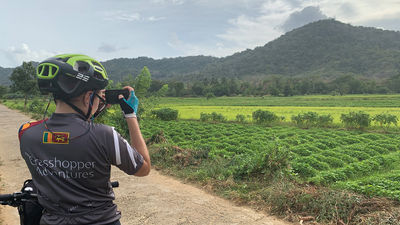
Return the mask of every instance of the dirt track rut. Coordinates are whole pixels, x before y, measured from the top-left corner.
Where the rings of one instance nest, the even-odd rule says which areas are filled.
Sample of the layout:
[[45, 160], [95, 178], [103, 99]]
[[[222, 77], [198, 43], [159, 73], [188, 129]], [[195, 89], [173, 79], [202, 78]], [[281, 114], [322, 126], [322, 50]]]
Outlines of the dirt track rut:
[[[122, 213], [121, 223], [125, 225], [142, 224], [172, 225], [175, 224], [197, 224], [201, 225], [208, 224], [218, 225], [249, 224], [259, 225], [263, 224], [270, 225], [286, 225], [291, 224], [245, 207], [239, 207], [228, 201], [207, 193], [202, 190], [187, 184], [184, 184], [170, 177], [161, 175], [157, 171], [153, 170], [149, 176], [141, 178], [127, 175], [113, 167], [112, 176], [112, 180], [118, 180], [121, 186], [115, 189], [116, 199], [116, 203]], [[30, 118], [14, 110], [11, 110], [0, 104], [0, 161], [1, 189], [0, 193], [10, 193], [19, 190], [24, 180], [30, 177], [24, 161], [20, 155], [17, 133], [19, 126], [23, 123], [31, 120]], [[15, 225], [19, 224], [19, 220], [16, 208], [0, 206], [2, 225]]]

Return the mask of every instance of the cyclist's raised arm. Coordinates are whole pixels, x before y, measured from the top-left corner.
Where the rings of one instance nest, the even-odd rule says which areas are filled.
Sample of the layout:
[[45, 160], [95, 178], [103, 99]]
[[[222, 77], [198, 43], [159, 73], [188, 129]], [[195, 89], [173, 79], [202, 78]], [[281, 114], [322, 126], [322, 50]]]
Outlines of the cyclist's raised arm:
[[134, 89], [131, 87], [127, 86], [123, 89], [128, 89], [130, 93], [129, 99], [125, 99], [121, 94], [119, 97], [120, 101], [120, 105], [126, 119], [127, 125], [128, 125], [131, 142], [131, 144], [140, 154], [143, 158], [143, 162], [141, 168], [134, 174], [137, 176], [145, 176], [149, 174], [151, 166], [150, 156], [146, 145], [141, 133], [136, 114], [138, 109], [139, 99], [135, 96]]
[[127, 124], [128, 124], [131, 141], [131, 145], [142, 155], [143, 159], [143, 163], [141, 167], [134, 175], [137, 176], [145, 176], [149, 174], [151, 166], [151, 163], [149, 153], [146, 145], [141, 133], [138, 122], [136, 118], [126, 118]]

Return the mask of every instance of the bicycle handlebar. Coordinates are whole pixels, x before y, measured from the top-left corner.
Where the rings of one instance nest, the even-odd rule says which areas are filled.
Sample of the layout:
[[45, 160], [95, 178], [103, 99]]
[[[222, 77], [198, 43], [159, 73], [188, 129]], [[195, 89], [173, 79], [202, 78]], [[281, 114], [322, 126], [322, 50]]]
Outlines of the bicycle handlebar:
[[117, 181], [113, 181], [112, 183], [111, 181], [111, 185], [114, 189], [114, 187], [119, 187], [119, 182]]
[[4, 194], [0, 195], [0, 201], [7, 201], [13, 198], [13, 194]]
[[30, 199], [34, 199], [37, 198], [37, 194], [36, 194], [29, 192], [16, 192], [12, 194], [6, 194], [0, 195], [0, 204], [3, 205], [7, 205], [15, 207], [17, 207], [22, 204], [22, 202], [26, 201]]

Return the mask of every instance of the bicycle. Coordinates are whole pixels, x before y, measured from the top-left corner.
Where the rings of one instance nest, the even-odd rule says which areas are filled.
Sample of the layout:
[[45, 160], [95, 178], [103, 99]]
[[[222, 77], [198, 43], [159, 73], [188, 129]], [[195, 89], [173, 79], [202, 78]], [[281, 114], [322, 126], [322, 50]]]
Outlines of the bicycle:
[[[20, 219], [20, 225], [39, 225], [42, 214], [43, 208], [39, 203], [37, 197], [37, 190], [31, 179], [27, 179], [24, 183], [22, 188], [20, 192], [15, 192], [12, 194], [4, 194], [0, 195], [0, 205], [6, 205], [17, 208], [19, 213]], [[110, 182], [112, 187], [119, 187], [119, 181]]]

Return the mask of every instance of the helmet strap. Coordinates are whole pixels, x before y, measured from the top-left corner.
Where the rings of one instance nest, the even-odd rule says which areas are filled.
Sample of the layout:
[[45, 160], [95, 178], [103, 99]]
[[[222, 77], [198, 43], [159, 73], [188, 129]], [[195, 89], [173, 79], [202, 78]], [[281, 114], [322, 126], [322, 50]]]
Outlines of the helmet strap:
[[85, 118], [88, 119], [90, 118], [91, 114], [91, 112], [95, 96], [95, 90], [93, 90], [93, 92], [90, 97], [89, 106], [88, 111]]
[[90, 97], [89, 106], [87, 113], [85, 113], [79, 108], [67, 100], [65, 99], [66, 100], [62, 100], [67, 104], [73, 109], [80, 114], [87, 120], [90, 118], [94, 99], [95, 96], [94, 91], [93, 92]]

